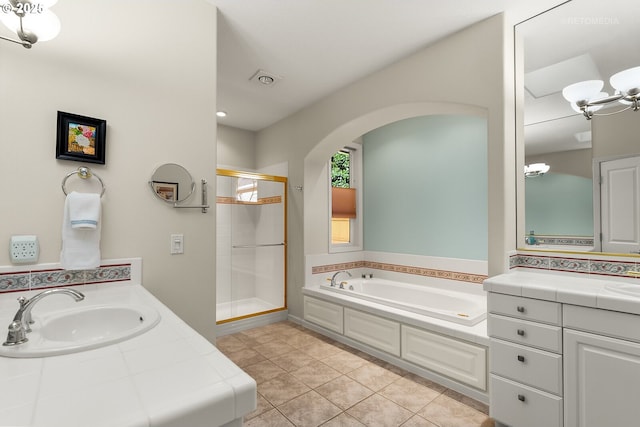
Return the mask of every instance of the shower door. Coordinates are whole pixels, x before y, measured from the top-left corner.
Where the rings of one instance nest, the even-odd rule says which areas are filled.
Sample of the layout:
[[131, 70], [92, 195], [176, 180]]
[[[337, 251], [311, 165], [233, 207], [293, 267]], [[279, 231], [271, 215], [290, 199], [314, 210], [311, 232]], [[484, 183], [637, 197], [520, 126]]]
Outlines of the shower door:
[[218, 324], [286, 309], [286, 178], [275, 176], [236, 171], [217, 169], [217, 224], [216, 228], [217, 244], [216, 286], [217, 304], [216, 318]]

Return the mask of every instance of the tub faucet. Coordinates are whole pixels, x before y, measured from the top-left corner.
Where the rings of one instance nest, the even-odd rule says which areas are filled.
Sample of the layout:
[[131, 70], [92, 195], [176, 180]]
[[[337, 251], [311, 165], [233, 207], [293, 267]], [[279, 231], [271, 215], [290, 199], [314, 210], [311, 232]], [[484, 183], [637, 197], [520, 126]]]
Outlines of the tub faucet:
[[84, 295], [74, 290], [61, 288], [47, 290], [40, 293], [29, 299], [23, 297], [17, 298], [20, 306], [8, 328], [7, 340], [2, 345], [7, 346], [20, 344], [29, 341], [25, 334], [32, 331], [29, 325], [33, 323], [31, 316], [31, 310], [36, 303], [48, 295], [57, 294], [66, 294], [72, 296], [76, 301], [80, 301], [84, 299]]
[[[335, 278], [341, 273], [345, 273], [350, 277], [352, 277], [351, 273], [349, 271], [345, 270], [341, 270], [335, 273], [334, 273], [331, 279], [331, 287], [336, 287], [337, 285]], [[341, 288], [343, 287], [341, 286], [340, 286]]]

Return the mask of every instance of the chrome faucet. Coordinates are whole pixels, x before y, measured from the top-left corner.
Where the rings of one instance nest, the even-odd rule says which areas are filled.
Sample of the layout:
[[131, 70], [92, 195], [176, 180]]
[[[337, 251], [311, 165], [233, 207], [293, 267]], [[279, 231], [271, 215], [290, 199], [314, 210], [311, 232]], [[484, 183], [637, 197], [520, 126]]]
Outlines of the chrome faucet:
[[[345, 270], [341, 270], [335, 273], [334, 273], [331, 279], [331, 287], [335, 287], [338, 286], [335, 279], [340, 273], [345, 273], [350, 277], [352, 277], [351, 273], [349, 271]], [[338, 287], [343, 288], [342, 284]]]
[[45, 297], [54, 294], [66, 294], [72, 296], [76, 302], [84, 299], [84, 295], [74, 290], [62, 288], [56, 288], [44, 291], [29, 299], [23, 297], [17, 298], [20, 306], [8, 328], [8, 333], [6, 341], [2, 344], [5, 346], [11, 346], [24, 343], [28, 341], [26, 334], [31, 331], [30, 324], [34, 323], [31, 316], [31, 310], [36, 303]]

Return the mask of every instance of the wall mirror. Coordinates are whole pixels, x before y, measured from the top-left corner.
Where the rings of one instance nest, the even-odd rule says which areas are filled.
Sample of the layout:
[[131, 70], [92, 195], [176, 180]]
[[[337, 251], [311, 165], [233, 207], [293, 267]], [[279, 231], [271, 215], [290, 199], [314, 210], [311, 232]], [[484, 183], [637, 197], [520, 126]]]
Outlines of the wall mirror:
[[[603, 80], [606, 93], [615, 94], [609, 82], [611, 76], [623, 70], [640, 66], [640, 50], [637, 46], [640, 35], [640, 3], [626, 0], [572, 0], [516, 26], [516, 39], [523, 53], [516, 62], [516, 95], [524, 109], [518, 115], [519, 130], [517, 140], [518, 165], [547, 164], [550, 171], [535, 177], [524, 177], [524, 172], [518, 180], [518, 220], [517, 247], [521, 249], [566, 250], [581, 252], [593, 251], [626, 254], [640, 250], [639, 236], [626, 247], [607, 246], [607, 236], [601, 241], [601, 234], [612, 232], [603, 217], [604, 201], [601, 194], [600, 167], [602, 161], [640, 155], [640, 112], [628, 111], [613, 113], [625, 107], [617, 102], [599, 109], [599, 115], [588, 120], [578, 111], [574, 111], [562, 94], [563, 88], [571, 84], [588, 80]], [[628, 234], [638, 224], [617, 221], [619, 229]], [[629, 206], [635, 213], [626, 215], [640, 221], [638, 206]]]
[[149, 184], [154, 195], [165, 202], [175, 204], [183, 201], [189, 198], [195, 189], [195, 183], [190, 173], [185, 168], [180, 165], [172, 163], [166, 163], [156, 168], [151, 177]]

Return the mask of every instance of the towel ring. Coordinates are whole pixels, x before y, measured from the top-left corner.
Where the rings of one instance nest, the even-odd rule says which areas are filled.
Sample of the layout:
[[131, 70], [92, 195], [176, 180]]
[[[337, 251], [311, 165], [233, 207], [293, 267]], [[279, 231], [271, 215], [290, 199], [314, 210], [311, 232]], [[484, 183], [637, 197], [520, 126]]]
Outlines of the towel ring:
[[101, 194], [100, 192], [100, 197], [102, 197], [105, 191], [105, 187], [104, 183], [100, 177], [96, 174], [91, 172], [91, 170], [87, 167], [80, 167], [75, 171], [73, 171], [67, 174], [62, 181], [62, 190], [65, 195], [68, 195], [65, 186], [67, 179], [72, 176], [76, 174], [83, 179], [87, 179], [92, 177], [92, 176], [96, 178], [100, 183], [102, 188]]

